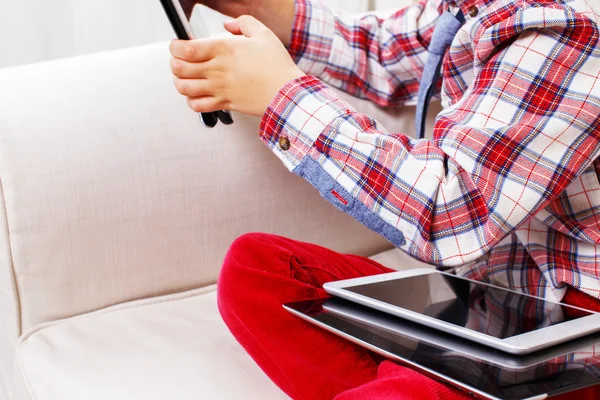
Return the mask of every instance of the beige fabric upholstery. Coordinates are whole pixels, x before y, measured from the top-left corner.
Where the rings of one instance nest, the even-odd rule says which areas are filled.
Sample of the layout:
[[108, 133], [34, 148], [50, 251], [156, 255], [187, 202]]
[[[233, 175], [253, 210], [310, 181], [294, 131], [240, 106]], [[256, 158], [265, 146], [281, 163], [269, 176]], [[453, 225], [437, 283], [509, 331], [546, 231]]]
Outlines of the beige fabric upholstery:
[[[218, 313], [214, 286], [185, 293], [135, 302], [39, 327], [24, 335], [19, 346], [19, 357], [23, 373], [32, 394], [32, 400], [128, 400], [135, 399], [154, 400], [175, 399], [180, 400], [215, 399], [276, 400], [288, 398], [259, 369], [227, 330]], [[393, 269], [407, 269], [423, 266], [395, 248], [372, 257]], [[421, 301], [427, 301], [426, 291], [423, 287]]]
[[19, 355], [23, 371], [34, 400], [130, 400], [134, 399], [153, 400], [243, 399], [280, 400], [289, 398], [269, 380], [229, 333], [217, 312], [216, 293], [213, 287], [160, 299], [152, 299], [111, 309], [61, 322], [38, 330], [24, 337], [19, 346]]
[[393, 248], [370, 257], [372, 259], [383, 265], [393, 269], [401, 270], [405, 269], [420, 268], [434, 268], [430, 265], [424, 263], [412, 258], [404, 252], [397, 248]]
[[16, 356], [16, 344], [20, 336], [19, 325], [20, 327], [19, 300], [13, 273], [10, 243], [8, 236], [6, 215], [2, 200], [2, 183], [0, 178], [0, 322], [0, 400], [24, 400], [28, 398], [17, 367]]

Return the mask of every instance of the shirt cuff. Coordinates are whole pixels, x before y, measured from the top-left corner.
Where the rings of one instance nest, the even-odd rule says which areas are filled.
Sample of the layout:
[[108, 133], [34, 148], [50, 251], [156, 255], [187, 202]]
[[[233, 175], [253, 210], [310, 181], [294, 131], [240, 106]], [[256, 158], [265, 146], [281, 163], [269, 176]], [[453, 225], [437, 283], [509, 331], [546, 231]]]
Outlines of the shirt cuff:
[[291, 39], [288, 49], [290, 54], [298, 66], [306, 73], [312, 75], [321, 75], [327, 66], [332, 48], [332, 44], [335, 32], [335, 17], [331, 8], [317, 1], [307, 0], [296, 0], [295, 19], [293, 26]]
[[290, 171], [294, 170], [309, 152], [318, 138], [335, 119], [354, 112], [346, 103], [341, 100], [321, 81], [313, 76], [304, 76], [290, 82], [283, 87], [269, 106], [262, 120], [260, 128], [260, 136], [262, 140], [277, 155]]

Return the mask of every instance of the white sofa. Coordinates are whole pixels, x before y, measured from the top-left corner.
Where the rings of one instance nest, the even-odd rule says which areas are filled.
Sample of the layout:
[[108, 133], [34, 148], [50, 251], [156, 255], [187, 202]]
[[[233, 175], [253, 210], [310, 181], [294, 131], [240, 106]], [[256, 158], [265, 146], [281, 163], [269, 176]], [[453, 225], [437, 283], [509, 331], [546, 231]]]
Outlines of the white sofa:
[[[174, 89], [169, 72], [167, 43], [16, 68], [0, 70], [0, 322], [0, 400], [262, 399], [287, 399], [262, 373], [230, 335], [216, 311], [215, 284], [225, 250], [236, 237], [248, 231], [271, 232], [327, 246], [340, 251], [372, 256], [391, 266], [405, 266], [411, 263], [383, 239], [327, 204], [306, 182], [288, 173], [257, 137], [258, 120], [237, 114], [235, 126], [205, 130]], [[354, 100], [358, 107], [374, 115], [392, 129], [412, 133], [412, 109], [400, 115], [386, 114], [370, 105]]]

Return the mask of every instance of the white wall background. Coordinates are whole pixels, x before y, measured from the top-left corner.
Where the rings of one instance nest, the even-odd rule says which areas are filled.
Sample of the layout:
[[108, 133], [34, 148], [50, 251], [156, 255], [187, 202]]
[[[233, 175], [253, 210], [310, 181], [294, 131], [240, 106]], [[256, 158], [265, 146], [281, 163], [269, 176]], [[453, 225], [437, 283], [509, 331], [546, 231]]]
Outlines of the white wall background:
[[[77, 55], [121, 48], [168, 40], [174, 36], [162, 10], [159, 0], [0, 0], [0, 68]], [[379, 3], [384, 8], [401, 7], [411, 0], [331, 0], [322, 0], [334, 6], [354, 12], [366, 11], [369, 5], [373, 6]], [[218, 22], [213, 14], [205, 17], [206, 21]]]

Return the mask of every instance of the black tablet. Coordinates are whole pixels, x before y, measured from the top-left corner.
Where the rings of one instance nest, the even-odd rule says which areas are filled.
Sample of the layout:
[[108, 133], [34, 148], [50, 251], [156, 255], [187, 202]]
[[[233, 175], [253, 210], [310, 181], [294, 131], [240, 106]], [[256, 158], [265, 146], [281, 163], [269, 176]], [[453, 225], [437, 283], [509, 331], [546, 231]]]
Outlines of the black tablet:
[[287, 310], [307, 321], [401, 364], [408, 365], [424, 374], [453, 385], [475, 397], [494, 400], [542, 399], [570, 392], [600, 383], [600, 334], [596, 334], [525, 356], [512, 355], [400, 318], [338, 298], [329, 298], [294, 303], [283, 305]]
[[[201, 16], [197, 11], [198, 2], [192, 0], [160, 0], [166, 14], [177, 37], [182, 40], [189, 40], [197, 38], [208, 37], [209, 35]], [[200, 118], [202, 123], [209, 128], [215, 127], [219, 120], [228, 126], [234, 122], [231, 113], [227, 111], [218, 111], [210, 113], [202, 113]]]

